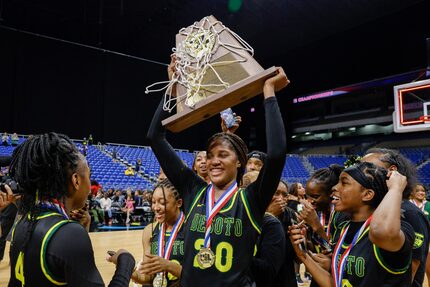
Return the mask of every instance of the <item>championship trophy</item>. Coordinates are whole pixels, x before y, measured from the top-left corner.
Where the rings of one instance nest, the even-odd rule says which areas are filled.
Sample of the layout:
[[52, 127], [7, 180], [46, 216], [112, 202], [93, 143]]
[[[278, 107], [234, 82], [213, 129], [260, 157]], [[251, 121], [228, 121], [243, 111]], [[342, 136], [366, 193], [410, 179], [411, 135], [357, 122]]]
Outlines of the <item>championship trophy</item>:
[[[253, 59], [254, 51], [250, 45], [214, 17], [208, 16], [188, 27], [182, 28], [176, 36], [176, 47], [172, 49], [176, 58], [176, 73], [169, 82], [158, 82], [147, 87], [146, 93], [150, 92], [159, 91], [163, 89], [152, 89], [155, 85], [166, 83], [163, 109], [171, 111], [176, 107], [177, 113], [162, 121], [163, 126], [173, 132], [179, 132], [217, 114], [224, 109], [231, 107], [262, 93], [264, 81], [277, 73], [275, 66], [265, 70]], [[173, 88], [177, 90], [173, 93]]]

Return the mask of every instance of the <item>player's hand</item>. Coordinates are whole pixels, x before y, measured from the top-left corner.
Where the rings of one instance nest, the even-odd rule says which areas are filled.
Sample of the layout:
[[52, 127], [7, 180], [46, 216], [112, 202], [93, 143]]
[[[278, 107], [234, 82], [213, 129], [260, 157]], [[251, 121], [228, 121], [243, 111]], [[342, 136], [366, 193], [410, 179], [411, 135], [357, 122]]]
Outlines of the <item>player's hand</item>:
[[306, 257], [306, 253], [299, 247], [302, 243], [306, 244], [306, 239], [305, 235], [306, 233], [306, 229], [300, 227], [300, 226], [296, 225], [292, 225], [288, 227], [288, 229], [289, 237], [298, 258], [303, 261]]
[[72, 210], [69, 215], [70, 219], [80, 222], [84, 227], [84, 228], [88, 230], [91, 222], [91, 217], [88, 211], [88, 204], [86, 204], [83, 208], [76, 210]]
[[276, 92], [282, 89], [287, 86], [290, 82], [285, 73], [282, 67], [277, 67], [277, 74], [267, 79], [266, 80], [264, 84], [263, 91], [264, 97], [265, 99], [269, 97], [274, 96]]
[[390, 170], [387, 175], [388, 179], [386, 182], [387, 184], [388, 190], [392, 190], [396, 189], [398, 192], [402, 193], [406, 187], [407, 183], [407, 178], [403, 175], [399, 173], [399, 172], [395, 170]]
[[272, 199], [272, 201], [267, 209], [267, 211], [277, 217], [279, 217], [284, 211], [287, 205], [286, 200], [278, 197], [276, 199]]
[[331, 258], [332, 254], [325, 254], [321, 253], [315, 254], [311, 252], [309, 252], [309, 254], [313, 260], [319, 264], [322, 268], [328, 271], [330, 271], [331, 265]]
[[169, 270], [169, 266], [171, 263], [170, 261], [156, 255], [148, 254], [144, 254], [145, 258], [143, 262], [139, 265], [137, 270], [142, 274], [152, 275]]
[[239, 128], [240, 124], [242, 121], [241, 116], [236, 116], [236, 113], [233, 113], [233, 114], [235, 118], [235, 122], [232, 127], [228, 128], [223, 118], [221, 116], [221, 128], [223, 132], [235, 133], [235, 131]]
[[14, 195], [10, 187], [9, 187], [6, 183], [1, 191], [0, 189], [0, 209], [2, 209], [6, 207], [11, 204], [15, 204], [16, 200], [20, 199], [20, 196], [14, 196]]
[[300, 213], [300, 218], [306, 222], [314, 231], [318, 230], [318, 228], [320, 224], [318, 216], [315, 210], [312, 205], [307, 200], [301, 199], [300, 202], [303, 206], [303, 208], [301, 212]]
[[118, 256], [123, 253], [129, 253], [131, 255], [127, 250], [123, 249], [119, 249], [114, 255], [111, 256], [107, 255], [109, 256], [105, 259], [109, 262], [111, 262], [115, 264], [116, 266], [118, 261]]

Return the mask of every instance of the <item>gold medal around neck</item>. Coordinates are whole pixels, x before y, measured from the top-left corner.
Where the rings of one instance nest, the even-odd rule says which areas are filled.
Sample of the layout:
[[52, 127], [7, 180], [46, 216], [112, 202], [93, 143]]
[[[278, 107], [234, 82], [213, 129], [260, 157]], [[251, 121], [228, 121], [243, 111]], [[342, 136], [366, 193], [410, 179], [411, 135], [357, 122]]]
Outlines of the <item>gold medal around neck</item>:
[[167, 278], [162, 274], [164, 273], [158, 273], [154, 279], [153, 282], [153, 287], [167, 287]]
[[215, 260], [215, 255], [211, 249], [209, 248], [202, 247], [198, 253], [197, 256], [197, 261], [199, 265], [202, 269], [206, 269], [210, 267], [214, 264]]

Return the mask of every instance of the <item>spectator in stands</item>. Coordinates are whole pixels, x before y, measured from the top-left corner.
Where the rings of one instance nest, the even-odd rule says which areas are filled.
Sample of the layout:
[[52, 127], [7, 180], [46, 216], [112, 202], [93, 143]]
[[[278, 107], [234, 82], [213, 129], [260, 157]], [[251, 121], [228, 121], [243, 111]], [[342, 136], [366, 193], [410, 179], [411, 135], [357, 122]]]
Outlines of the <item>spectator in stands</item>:
[[17, 146], [19, 142], [19, 135], [18, 137], [17, 133], [13, 133], [11, 137], [11, 145], [13, 146]]
[[207, 182], [209, 182], [210, 181], [206, 164], [206, 151], [199, 151], [195, 156], [193, 164], [193, 170], [202, 178]]
[[[95, 225], [100, 226], [105, 222], [104, 217], [104, 209], [102, 209], [99, 201], [97, 201], [95, 197], [91, 194], [89, 194], [88, 199], [88, 204], [89, 212], [93, 221], [91, 223], [97, 224]], [[93, 230], [93, 224], [91, 224], [90, 229], [90, 231]]]
[[134, 205], [135, 209], [137, 207], [141, 207], [143, 203], [142, 193], [141, 190], [136, 190], [134, 194]]
[[118, 153], [115, 146], [112, 151], [112, 157], [113, 161], [116, 161], [118, 156]]
[[134, 210], [134, 200], [130, 189], [129, 191], [128, 189], [127, 193], [127, 197], [125, 201], [125, 205], [121, 210], [126, 213], [126, 223], [127, 225], [130, 221], [130, 215]]
[[9, 144], [9, 134], [8, 136], [7, 132], [4, 132], [3, 136], [2, 137], [2, 145], [4, 146], [8, 146]]
[[266, 155], [264, 152], [256, 151], [252, 151], [252, 152], [248, 154], [248, 158], [246, 166], [246, 171], [260, 171], [265, 161]]
[[416, 169], [412, 162], [411, 162], [397, 151], [383, 148], [373, 148], [368, 150], [362, 160], [364, 162], [369, 162], [392, 171], [397, 171], [401, 174], [406, 176], [407, 180], [407, 184], [403, 191], [403, 199], [401, 207], [402, 211], [402, 218], [413, 227], [415, 234], [415, 243], [412, 252], [412, 263], [410, 267], [412, 274], [412, 286], [422, 286], [425, 273], [425, 263], [427, 259], [429, 244], [430, 229], [429, 222], [424, 213], [410, 202], [409, 199], [411, 193], [416, 182]]
[[135, 172], [138, 173], [139, 173], [142, 163], [141, 159], [137, 159], [135, 166]]
[[110, 188], [111, 189], [108, 189], [107, 193], [109, 198], [113, 199], [111, 198], [113, 198], [115, 194], [114, 189]]
[[88, 145], [92, 145], [93, 143], [93, 138], [92, 134], [90, 134], [88, 140]]
[[134, 172], [133, 167], [129, 166], [125, 171], [124, 174], [128, 176], [134, 176], [135, 174], [135, 170]]
[[112, 200], [108, 197], [108, 193], [105, 192], [103, 196], [104, 197], [100, 199], [100, 207], [104, 212], [104, 217], [106, 226], [107, 224], [111, 225], [112, 221], [112, 210], [111, 212]]
[[102, 190], [102, 186], [95, 180], [91, 180], [91, 193], [93, 196], [97, 196], [97, 193]]

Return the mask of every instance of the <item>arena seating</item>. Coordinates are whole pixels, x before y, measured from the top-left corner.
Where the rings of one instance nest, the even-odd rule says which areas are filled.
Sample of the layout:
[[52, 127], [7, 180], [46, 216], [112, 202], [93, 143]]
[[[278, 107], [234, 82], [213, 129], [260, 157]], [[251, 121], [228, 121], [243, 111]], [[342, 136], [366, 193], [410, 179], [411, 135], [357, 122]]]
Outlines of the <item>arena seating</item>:
[[[91, 178], [98, 181], [104, 188], [125, 189], [129, 188], [134, 189], [151, 189], [160, 170], [159, 164], [153, 152], [149, 147], [110, 144], [103, 146], [88, 146], [87, 157], [91, 170]], [[287, 156], [282, 174], [282, 178], [289, 183], [298, 182], [305, 183], [309, 176], [314, 170], [334, 164], [338, 164], [342, 165], [347, 159], [346, 155], [309, 154], [305, 155], [291, 154]], [[418, 180], [423, 183], [429, 185], [430, 183], [430, 147], [421, 147], [413, 145], [407, 147], [404, 143], [398, 142], [399, 151], [403, 154], [418, 166]], [[138, 159], [142, 160], [141, 173], [134, 176], [126, 176], [124, 172], [128, 165], [134, 167]], [[184, 150], [176, 150], [181, 159], [191, 168], [194, 157], [194, 153]], [[11, 155], [15, 147], [11, 146], [4, 146], [0, 145], [0, 155]], [[112, 153], [116, 148], [117, 154], [117, 160], [112, 159]], [[395, 141], [390, 142], [385, 142], [390, 148], [394, 148]], [[83, 145], [79, 142], [75, 143], [81, 151]], [[26, 137], [20, 137], [19, 144], [24, 141]], [[380, 142], [375, 146], [381, 146]]]
[[315, 170], [318, 169], [330, 166], [332, 164], [337, 164], [343, 166], [345, 161], [347, 160], [347, 156], [343, 155], [309, 155], [307, 157], [309, 161], [312, 165]]
[[289, 183], [300, 182], [304, 184], [309, 176], [309, 172], [305, 167], [301, 159], [298, 155], [287, 155], [286, 160], [281, 177]]
[[[127, 167], [118, 161], [113, 161], [112, 157], [100, 150], [95, 146], [88, 146], [87, 158], [91, 171], [91, 178], [96, 180], [103, 186], [105, 190], [109, 188], [119, 189], [123, 190], [129, 188], [133, 190], [138, 189], [147, 189], [152, 187], [152, 183], [148, 180], [138, 175], [132, 176], [126, 176], [124, 173]], [[81, 143], [77, 143], [78, 148], [82, 147]]]

